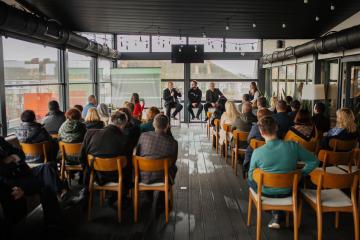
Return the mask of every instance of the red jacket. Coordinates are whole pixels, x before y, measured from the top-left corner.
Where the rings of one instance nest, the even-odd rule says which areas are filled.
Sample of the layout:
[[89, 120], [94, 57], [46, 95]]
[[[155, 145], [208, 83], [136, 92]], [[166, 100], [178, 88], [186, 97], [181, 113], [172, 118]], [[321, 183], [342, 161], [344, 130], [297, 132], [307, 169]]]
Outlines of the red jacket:
[[140, 105], [142, 104], [138, 103], [136, 104], [135, 105], [134, 110], [132, 114], [134, 118], [139, 118], [141, 115], [144, 108], [144, 104]]

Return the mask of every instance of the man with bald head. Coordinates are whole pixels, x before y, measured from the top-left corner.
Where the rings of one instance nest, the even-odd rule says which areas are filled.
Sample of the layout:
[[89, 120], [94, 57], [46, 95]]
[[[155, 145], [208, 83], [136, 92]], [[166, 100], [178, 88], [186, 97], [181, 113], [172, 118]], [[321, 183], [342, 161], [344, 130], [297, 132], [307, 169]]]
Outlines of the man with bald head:
[[216, 83], [212, 82], [209, 84], [209, 88], [206, 92], [206, 102], [204, 106], [205, 113], [206, 117], [205, 122], [207, 119], [207, 113], [209, 108], [216, 108], [217, 103], [220, 97], [224, 97], [223, 93], [217, 88], [215, 88], [215, 84]]
[[92, 108], [96, 108], [97, 106], [97, 101], [95, 95], [89, 95], [88, 99], [88, 103], [89, 104], [85, 105], [84, 109], [83, 107], [82, 116], [85, 120], [86, 114], [87, 116], [88, 109]]

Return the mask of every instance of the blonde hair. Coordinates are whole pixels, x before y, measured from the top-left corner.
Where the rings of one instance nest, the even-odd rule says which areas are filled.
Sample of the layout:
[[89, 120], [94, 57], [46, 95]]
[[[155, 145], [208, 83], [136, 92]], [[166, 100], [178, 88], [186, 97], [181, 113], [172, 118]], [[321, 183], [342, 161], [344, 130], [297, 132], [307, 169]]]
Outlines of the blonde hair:
[[337, 118], [336, 121], [336, 126], [339, 128], [343, 128], [347, 130], [347, 131], [351, 133], [356, 132], [355, 115], [354, 117], [353, 111], [347, 108], [340, 108], [342, 109], [338, 109], [336, 113]]
[[271, 96], [270, 103], [270, 107], [275, 109], [276, 107], [276, 105], [278, 101], [278, 97], [277, 96], [273, 96], [272, 98]]
[[225, 104], [225, 113], [224, 111], [225, 116], [229, 118], [232, 122], [233, 121], [239, 116], [239, 112], [237, 110], [234, 102], [232, 101], [227, 101]]
[[88, 109], [88, 110], [87, 114], [85, 118], [85, 122], [96, 122], [100, 121], [100, 117], [96, 108], [92, 108]]

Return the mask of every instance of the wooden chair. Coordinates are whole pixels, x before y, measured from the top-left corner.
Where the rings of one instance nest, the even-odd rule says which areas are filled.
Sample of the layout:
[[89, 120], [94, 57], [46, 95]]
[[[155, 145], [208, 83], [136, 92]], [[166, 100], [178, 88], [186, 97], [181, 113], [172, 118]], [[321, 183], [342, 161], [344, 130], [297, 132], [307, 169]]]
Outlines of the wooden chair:
[[219, 135], [220, 125], [220, 121], [219, 119], [215, 119], [214, 122], [214, 129], [212, 131], [212, 144], [213, 148], [217, 149], [216, 150], [216, 153], [218, 153], [219, 143]]
[[[135, 175], [134, 192], [134, 222], [137, 223], [138, 219], [138, 211], [139, 205], [138, 207], [139, 191], [163, 191], [165, 194], [165, 213], [166, 223], [168, 223], [169, 217], [169, 191], [170, 193], [170, 206], [172, 209], [173, 201], [173, 191], [172, 186], [169, 182], [169, 166], [171, 163], [169, 159], [150, 159], [143, 157], [137, 156], [133, 156], [133, 163]], [[164, 171], [164, 182], [149, 184], [142, 183], [140, 180], [140, 172], [153, 172], [155, 171]]]
[[257, 149], [257, 148], [262, 146], [265, 145], [265, 141], [255, 139], [251, 139], [250, 142], [250, 146], [253, 150]]
[[[322, 240], [322, 213], [327, 212], [336, 212], [335, 228], [338, 228], [339, 224], [339, 212], [348, 212], [353, 213], [355, 237], [354, 239], [359, 240], [359, 216], [356, 198], [356, 193], [358, 186], [359, 176], [358, 172], [350, 174], [336, 174], [322, 171], [318, 169], [310, 174], [312, 182], [317, 186], [317, 190], [303, 189], [302, 192], [303, 197], [308, 204], [316, 211], [317, 218], [317, 222], [318, 240]], [[340, 189], [345, 189], [347, 188], [351, 189], [351, 199]]]
[[[249, 200], [248, 213], [247, 226], [251, 225], [252, 206], [254, 202], [257, 209], [257, 224], [256, 239], [259, 240], [261, 239], [261, 233], [262, 211], [275, 210], [280, 210], [288, 212], [293, 212], [294, 232], [294, 239], [297, 240], [298, 238], [298, 229], [299, 225], [298, 222], [300, 213], [298, 216], [299, 211], [297, 197], [297, 192], [298, 184], [300, 177], [300, 172], [296, 171], [288, 173], [268, 173], [263, 171], [259, 169], [255, 169], [253, 173], [253, 178], [257, 185], [257, 193], [251, 188], [249, 188]], [[292, 196], [287, 197], [283, 198], [271, 198], [262, 196], [262, 190], [263, 186], [275, 188], [292, 188]]]
[[334, 139], [330, 139], [329, 144], [329, 145], [333, 151], [349, 151], [356, 147], [357, 141], [358, 140], [343, 140], [332, 138]]
[[66, 177], [70, 184], [72, 182], [68, 173], [70, 171], [83, 171], [83, 168], [81, 164], [71, 165], [66, 164], [67, 158], [67, 156], [72, 156], [77, 157], [79, 158], [81, 150], [82, 143], [67, 143], [60, 141], [59, 144], [61, 155], [60, 175], [60, 179], [64, 181], [65, 177]]
[[[100, 199], [104, 199], [105, 191], [114, 191], [118, 193], [117, 206], [117, 214], [118, 222], [121, 222], [122, 214], [122, 200], [123, 178], [122, 169], [126, 166], [127, 162], [127, 158], [125, 156], [121, 156], [110, 158], [103, 158], [95, 157], [91, 155], [87, 156], [88, 163], [90, 167], [89, 195], [88, 210], [88, 222], [91, 218], [91, 212], [93, 197], [93, 193], [96, 189], [100, 191]], [[94, 175], [95, 171], [107, 172], [111, 172], [118, 171], [118, 182], [111, 182], [104, 184], [106, 185], [101, 186], [95, 181], [95, 177]]]
[[350, 173], [354, 172], [358, 170], [358, 167], [355, 165], [353, 165], [353, 159], [352, 157], [353, 153], [352, 151], [346, 152], [337, 152], [326, 150], [320, 150], [318, 154], [318, 159], [323, 163], [322, 170], [327, 172], [339, 174], [343, 174], [348, 172]]
[[303, 147], [309, 151], [315, 153], [317, 148], [318, 142], [319, 141], [315, 138], [317, 137], [312, 138], [310, 141], [306, 141], [292, 131], [289, 130], [286, 134], [284, 138], [285, 141], [292, 141], [296, 142]]
[[207, 124], [207, 136], [210, 140], [210, 134], [211, 124], [211, 120], [212, 112], [207, 112], [207, 119], [208, 117]]
[[[20, 143], [21, 148], [25, 155], [26, 156], [39, 156], [40, 158], [43, 162], [44, 163], [47, 163], [49, 159], [48, 158], [47, 154], [49, 147], [49, 142], [43, 142], [41, 143]], [[31, 168], [34, 167], [38, 166], [43, 163], [29, 163], [28, 164]]]
[[228, 135], [231, 131], [231, 125], [229, 124], [223, 124], [222, 128], [225, 132], [226, 135], [224, 143], [221, 147], [221, 149], [220, 156], [224, 155], [225, 160], [227, 163], [228, 155], [228, 150], [230, 143], [230, 138], [229, 140]]
[[233, 133], [234, 147], [232, 147], [232, 155], [231, 153], [232, 159], [231, 157], [232, 166], [234, 170], [236, 176], [237, 176], [237, 172], [238, 158], [239, 155], [244, 156], [245, 156], [246, 148], [239, 148], [240, 142], [246, 142], [249, 134], [249, 132], [245, 132], [237, 130], [234, 130]]

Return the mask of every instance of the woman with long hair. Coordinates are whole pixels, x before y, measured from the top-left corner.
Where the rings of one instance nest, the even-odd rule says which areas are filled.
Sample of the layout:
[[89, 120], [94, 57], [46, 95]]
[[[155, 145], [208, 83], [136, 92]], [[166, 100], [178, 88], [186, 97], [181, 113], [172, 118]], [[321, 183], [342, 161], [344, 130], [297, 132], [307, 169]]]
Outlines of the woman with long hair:
[[226, 138], [228, 138], [231, 136], [227, 136], [226, 132], [222, 129], [223, 125], [225, 124], [229, 124], [231, 125], [239, 116], [240, 115], [236, 108], [235, 103], [232, 101], [227, 101], [225, 104], [225, 111], [222, 115], [220, 121], [220, 128], [221, 126], [220, 133], [220, 144], [223, 144]]
[[141, 105], [139, 95], [138, 93], [133, 93], [131, 98], [130, 102], [134, 104], [134, 111], [132, 112], [132, 116], [137, 119], [141, 120], [142, 110], [143, 112], [144, 107], [144, 103], [143, 101]]
[[251, 101], [252, 103], [257, 100], [257, 99], [260, 95], [259, 90], [258, 90], [256, 82], [251, 82], [250, 87], [249, 96], [250, 94]]
[[89, 109], [85, 118], [85, 124], [87, 129], [101, 129], [104, 127], [104, 123], [105, 122], [101, 121], [100, 117], [96, 108], [95, 107], [93, 108], [89, 108]]
[[100, 117], [101, 121], [103, 121], [105, 126], [107, 126], [109, 123], [110, 116], [108, 108], [106, 104], [102, 103], [97, 106], [97, 110]]

